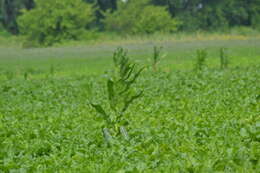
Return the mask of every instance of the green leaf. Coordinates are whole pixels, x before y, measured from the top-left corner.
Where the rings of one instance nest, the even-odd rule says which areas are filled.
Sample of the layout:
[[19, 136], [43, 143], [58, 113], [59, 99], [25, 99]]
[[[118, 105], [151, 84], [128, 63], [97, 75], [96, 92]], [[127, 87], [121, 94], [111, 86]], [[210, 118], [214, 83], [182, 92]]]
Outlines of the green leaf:
[[97, 104], [90, 103], [92, 107], [94, 107], [97, 112], [100, 113], [109, 123], [109, 117], [102, 107], [101, 105]]
[[125, 105], [121, 112], [123, 112], [121, 113], [125, 112], [132, 102], [142, 96], [143, 92], [142, 90], [141, 92], [136, 95], [131, 97], [130, 99], [125, 102]]
[[122, 80], [125, 81], [128, 79], [129, 79], [135, 68], [136, 64], [133, 64], [129, 69], [128, 73], [126, 75]]
[[116, 103], [114, 102], [116, 102], [115, 98], [116, 100], [115, 96], [114, 87], [114, 82], [112, 80], [108, 80], [107, 82], [107, 86], [109, 101], [111, 109], [113, 109], [115, 112], [116, 108]]
[[107, 87], [109, 99], [110, 101], [114, 99], [115, 95], [114, 94], [114, 82], [113, 81], [109, 79], [107, 82]]
[[140, 68], [142, 69], [138, 69], [140, 70], [136, 73], [131, 81], [129, 81], [129, 84], [133, 84], [140, 75], [141, 73], [145, 68], [145, 67]]

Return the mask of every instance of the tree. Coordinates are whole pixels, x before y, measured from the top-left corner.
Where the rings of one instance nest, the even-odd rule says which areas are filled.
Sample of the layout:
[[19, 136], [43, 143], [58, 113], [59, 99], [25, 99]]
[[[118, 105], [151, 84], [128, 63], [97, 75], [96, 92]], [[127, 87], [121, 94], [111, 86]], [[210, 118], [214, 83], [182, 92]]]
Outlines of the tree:
[[256, 26], [260, 21], [260, 9], [259, 11], [260, 5], [260, 0], [152, 0], [153, 4], [166, 6], [172, 16], [177, 18], [182, 21], [181, 30], [192, 30], [190, 31], [201, 29], [205, 30], [220, 29], [224, 29], [229, 27], [238, 26]]
[[111, 9], [113, 11], [117, 9], [117, 0], [97, 0], [97, 2], [99, 6], [99, 8], [103, 11], [107, 11], [105, 10]]
[[157, 32], [169, 32], [176, 31], [177, 27], [177, 21], [171, 17], [165, 7], [162, 7], [151, 5], [149, 0], [129, 0], [125, 3], [121, 1], [118, 5], [118, 10], [113, 12], [109, 11], [105, 13], [105, 18], [103, 22], [105, 26], [105, 29], [114, 32], [118, 32], [124, 34], [151, 34]]
[[1, 9], [2, 15], [2, 22], [4, 27], [10, 32], [14, 34], [16, 34], [18, 33], [18, 29], [17, 24], [15, 19], [17, 14], [15, 6], [15, 1], [13, 0], [2, 0], [1, 4], [2, 10]]
[[18, 19], [18, 23], [20, 28], [21, 34], [25, 35], [29, 40], [36, 41], [43, 45], [51, 45], [55, 43], [59, 42], [63, 40], [75, 40], [79, 39], [94, 19], [94, 17], [91, 5], [84, 2], [80, 0], [54, 0], [35, 0], [36, 7], [31, 10], [24, 10], [22, 15]]
[[[159, 15], [159, 11], [168, 11], [171, 16], [181, 22], [180, 23], [179, 30], [187, 31], [204, 30], [208, 31], [211, 30], [224, 30], [231, 27], [240, 26], [245, 26], [257, 28], [260, 28], [260, 0], [79, 0], [92, 5], [95, 16], [95, 21], [91, 24], [102, 31], [106, 29], [112, 30], [111, 29], [112, 24], [109, 28], [108, 23], [103, 21], [112, 20], [109, 22], [115, 22], [113, 27], [117, 30], [120, 30], [118, 25], [123, 25], [136, 23], [140, 24], [140, 20], [138, 17], [147, 13], [145, 17], [142, 17], [142, 23], [147, 25], [148, 21], [152, 19], [157, 15], [157, 20]], [[35, 0], [0, 0], [0, 27], [4, 28], [11, 33], [18, 34], [20, 29], [17, 23], [17, 19], [21, 14], [22, 16], [21, 9], [34, 10], [35, 6]], [[51, 11], [61, 10], [59, 8], [55, 9], [51, 6]], [[154, 21], [150, 21], [149, 25], [155, 26]], [[124, 31], [133, 28], [131, 24], [131, 27], [125, 27]], [[154, 8], [154, 12], [148, 10]], [[72, 5], [75, 1], [70, 0]], [[47, 2], [54, 3], [47, 0], [45, 1]], [[76, 12], [77, 8], [78, 7], [74, 7]], [[130, 4], [137, 4], [134, 6]], [[47, 16], [48, 11], [46, 8]], [[146, 4], [142, 3], [146, 1]], [[116, 16], [118, 15], [124, 15], [122, 16]], [[149, 8], [145, 7], [149, 6]]]
[[14, 34], [18, 34], [19, 30], [16, 19], [17, 19], [17, 16], [20, 15], [20, 10], [24, 8], [30, 10], [28, 9], [32, 9], [34, 6], [34, 0], [0, 0], [0, 22], [5, 28], [5, 29]]

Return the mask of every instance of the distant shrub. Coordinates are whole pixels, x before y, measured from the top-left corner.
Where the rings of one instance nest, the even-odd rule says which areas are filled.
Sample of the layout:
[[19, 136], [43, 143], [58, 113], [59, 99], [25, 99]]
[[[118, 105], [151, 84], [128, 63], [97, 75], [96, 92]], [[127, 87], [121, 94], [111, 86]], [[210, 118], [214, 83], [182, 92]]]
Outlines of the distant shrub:
[[258, 35], [259, 33], [259, 31], [258, 30], [251, 27], [237, 26], [239, 27], [234, 27], [230, 29], [230, 33], [232, 34], [239, 35], [249, 36], [250, 35]]
[[35, 0], [36, 8], [29, 11], [24, 9], [22, 12], [23, 14], [18, 18], [18, 22], [21, 34], [26, 35], [28, 40], [36, 41], [43, 45], [51, 45], [55, 43], [59, 42], [63, 40], [75, 40], [79, 39], [81, 35], [94, 19], [93, 11], [90, 5], [86, 3], [81, 0], [54, 0]]
[[188, 10], [176, 15], [176, 18], [180, 21], [182, 21], [180, 27], [181, 30], [188, 31], [195, 31], [199, 30], [208, 31], [217, 31], [215, 30], [225, 31], [229, 26], [228, 20], [226, 19], [223, 11], [222, 8], [218, 7], [214, 8], [205, 6], [204, 8], [199, 9], [198, 8], [196, 12], [192, 11], [188, 11]]
[[37, 41], [33, 40], [30, 40], [26, 39], [28, 40], [23, 40], [22, 44], [21, 45], [22, 48], [27, 49], [39, 47], [41, 47]]
[[[257, 13], [252, 17], [252, 21], [250, 22], [252, 22], [252, 26], [257, 29], [260, 30], [260, 16], [259, 12]], [[259, 10], [260, 12], [260, 9]]]
[[151, 34], [157, 32], [172, 32], [177, 30], [178, 22], [172, 18], [166, 8], [158, 6], [149, 5], [149, 1], [145, 0], [130, 0], [125, 3], [119, 3], [118, 11], [112, 12], [107, 12], [104, 14], [105, 18], [103, 21], [106, 30], [122, 33], [129, 34]]
[[0, 23], [0, 37], [9, 37], [12, 35], [4, 29]]

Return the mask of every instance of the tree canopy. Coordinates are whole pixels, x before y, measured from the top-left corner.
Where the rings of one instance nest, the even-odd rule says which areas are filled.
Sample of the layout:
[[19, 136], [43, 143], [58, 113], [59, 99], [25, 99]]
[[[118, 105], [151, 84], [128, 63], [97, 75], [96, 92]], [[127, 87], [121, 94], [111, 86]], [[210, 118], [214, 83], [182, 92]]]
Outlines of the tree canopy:
[[[236, 26], [246, 26], [256, 28], [260, 28], [260, 0], [78, 0], [91, 6], [94, 18], [90, 25], [96, 30], [102, 31], [117, 32], [121, 33], [127, 29], [131, 31], [130, 33], [154, 33], [155, 31], [162, 32], [172, 32], [177, 30], [182, 31], [188, 31], [203, 30], [207, 31], [218, 30], [224, 30]], [[3, 28], [13, 34], [24, 33], [24, 25], [18, 25], [18, 18], [24, 18], [23, 16], [35, 15], [35, 12], [29, 12], [37, 10], [37, 6], [41, 6], [44, 0], [0, 0], [0, 29]], [[51, 6], [39, 8], [46, 8], [44, 12], [51, 17], [50, 12], [60, 11], [59, 6]], [[73, 11], [82, 10], [82, 8], [75, 5]], [[77, 3], [73, 0], [67, 0], [70, 4]], [[28, 22], [37, 22], [37, 20], [27, 21]], [[89, 30], [89, 26], [83, 25]], [[48, 1], [51, 5], [54, 2]], [[58, 21], [49, 20], [55, 23]], [[36, 13], [40, 16], [43, 14]], [[74, 18], [76, 21], [80, 19]]]

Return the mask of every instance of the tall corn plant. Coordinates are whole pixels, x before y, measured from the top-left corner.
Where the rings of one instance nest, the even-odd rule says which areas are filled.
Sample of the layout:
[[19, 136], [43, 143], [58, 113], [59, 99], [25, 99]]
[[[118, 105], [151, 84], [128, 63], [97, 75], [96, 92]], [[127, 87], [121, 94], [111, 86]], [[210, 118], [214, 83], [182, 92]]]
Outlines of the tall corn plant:
[[144, 68], [138, 68], [136, 64], [131, 62], [128, 56], [126, 51], [122, 48], [118, 48], [114, 53], [113, 57], [114, 69], [113, 73], [108, 78], [106, 82], [106, 86], [107, 90], [106, 91], [108, 99], [110, 109], [106, 110], [104, 108], [101, 104], [96, 104], [92, 102], [90, 104], [97, 112], [103, 116], [107, 126], [102, 129], [104, 137], [108, 143], [112, 143], [113, 139], [121, 135], [125, 140], [129, 140], [129, 136], [125, 127], [129, 123], [125, 116], [124, 118], [125, 113], [129, 107], [134, 101], [142, 96], [143, 92], [144, 91], [136, 92], [132, 86], [136, 81], [140, 75]]

